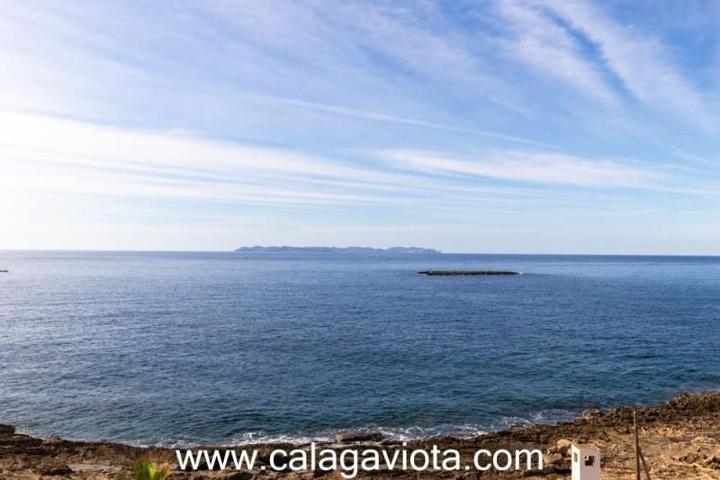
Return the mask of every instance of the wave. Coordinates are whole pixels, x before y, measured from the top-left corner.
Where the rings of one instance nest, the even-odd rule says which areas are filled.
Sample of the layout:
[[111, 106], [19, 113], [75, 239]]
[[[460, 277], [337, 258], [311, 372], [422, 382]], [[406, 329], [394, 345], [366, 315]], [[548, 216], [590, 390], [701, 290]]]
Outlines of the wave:
[[[518, 426], [527, 426], [535, 424], [548, 424], [571, 420], [578, 416], [583, 410], [550, 409], [533, 413], [527, 417], [500, 417], [495, 423], [482, 425], [474, 424], [441, 424], [433, 426], [412, 426], [404, 427], [368, 426], [356, 428], [325, 430], [292, 434], [280, 434], [257, 431], [245, 432], [220, 443], [225, 446], [239, 446], [259, 444], [281, 444], [304, 445], [312, 442], [336, 444], [335, 434], [340, 432], [350, 430], [358, 432], [377, 432], [381, 434], [384, 441], [405, 442], [442, 438], [450, 438], [467, 439]], [[170, 446], [166, 443], [160, 446]], [[177, 442], [171, 445], [179, 446]]]
[[104, 441], [142, 447], [189, 448], [212, 445], [229, 447], [234, 446], [259, 445], [305, 445], [313, 442], [333, 445], [337, 443], [335, 438], [336, 434], [344, 431], [363, 432], [376, 432], [382, 435], [383, 441], [398, 442], [407, 442], [443, 438], [467, 439], [518, 426], [527, 426], [535, 424], [549, 424], [573, 419], [582, 413], [582, 409], [567, 410], [563, 409], [551, 409], [532, 413], [526, 417], [510, 416], [500, 417], [494, 422], [482, 424], [441, 424], [429, 426], [414, 425], [405, 427], [372, 425], [357, 427], [329, 429], [292, 433], [279, 433], [260, 430], [244, 432], [228, 438], [173, 438], [157, 441], [139, 438], [96, 436], [86, 434], [77, 436], [67, 432], [50, 432], [35, 428], [24, 428], [19, 424], [19, 432], [40, 438], [62, 438], [73, 441], [90, 442]]

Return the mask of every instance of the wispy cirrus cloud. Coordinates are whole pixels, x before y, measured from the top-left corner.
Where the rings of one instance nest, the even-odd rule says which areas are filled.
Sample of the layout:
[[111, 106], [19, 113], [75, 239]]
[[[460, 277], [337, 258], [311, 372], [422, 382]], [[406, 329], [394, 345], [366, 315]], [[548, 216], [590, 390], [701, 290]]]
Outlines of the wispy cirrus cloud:
[[432, 173], [441, 173], [494, 178], [510, 181], [587, 186], [645, 187], [655, 185], [663, 178], [662, 174], [647, 169], [603, 159], [590, 159], [561, 154], [514, 151], [490, 151], [477, 155], [475, 159], [469, 159], [439, 152], [404, 150], [381, 151], [382, 156], [397, 167]]
[[[375, 154], [367, 152], [365, 165], [264, 146], [217, 140], [186, 132], [153, 132], [34, 114], [0, 113], [0, 162], [3, 174], [0, 178], [0, 199], [9, 206], [21, 191], [24, 196], [33, 191], [36, 199], [51, 196], [142, 200], [152, 203], [171, 201], [195, 210], [199, 205], [223, 203], [238, 208], [262, 207], [292, 209], [335, 208], [413, 209], [422, 206], [428, 211], [453, 211], [475, 209], [516, 211], [534, 205], [577, 206], [588, 202], [563, 192], [525, 186], [481, 184], [469, 178], [448, 178], [447, 173], [538, 184], [591, 185], [637, 187], [653, 178], [649, 173], [613, 164], [598, 164], [562, 155], [529, 154], [513, 151], [495, 152], [482, 163], [426, 152], [394, 150]], [[53, 197], [56, 207], [62, 203]]]
[[8, 202], [17, 190], [42, 193], [159, 199], [174, 199], [181, 202], [208, 201], [228, 201], [236, 205], [343, 206], [402, 206], [425, 201], [428, 192], [434, 192], [435, 199], [450, 202], [479, 197], [558, 198], [553, 193], [519, 189], [502, 189], [458, 184], [449, 195], [446, 181], [390, 171], [372, 161], [363, 166], [341, 160], [265, 146], [213, 139], [189, 132], [144, 131], [38, 114], [0, 113], [0, 162], [3, 174], [0, 178], [1, 194]]
[[[680, 211], [695, 211], [714, 219], [717, 209], [716, 111], [706, 99], [717, 98], [713, 21], [697, 18], [701, 3], [674, 2], [672, 18], [654, 2], [636, 2], [621, 10], [617, 3], [586, 0], [391, 1], [260, 0], [183, 3], [160, 0], [151, 3], [30, 0], [5, 4], [0, 21], [0, 164], [0, 212], [33, 233], [46, 210], [66, 215], [58, 229], [86, 222], [83, 232], [95, 229], [86, 217], [108, 217], [107, 224], [151, 218], [192, 216], [209, 224], [220, 218], [250, 218], [257, 210], [279, 243], [291, 227], [316, 222], [315, 231], [331, 230], [337, 219], [393, 229], [404, 221], [423, 228], [472, 216], [499, 230], [544, 216], [545, 220], [601, 215], [645, 218], [645, 212], [668, 212], [656, 224], [682, 220]], [[96, 238], [108, 237], [96, 228]]]
[[538, 146], [553, 149], [557, 148], [556, 146], [519, 136], [509, 135], [497, 132], [463, 127], [455, 125], [434, 122], [416, 118], [401, 117], [380, 112], [358, 110], [341, 105], [332, 105], [295, 99], [264, 96], [253, 96], [264, 101], [306, 109], [330, 113], [338, 115], [371, 120], [383, 123], [388, 123], [418, 127], [422, 129], [431, 129], [462, 134], [468, 134], [506, 142]]
[[683, 115], [685, 120], [713, 129], [717, 126], [716, 120], [708, 111], [702, 97], [686, 78], [672, 59], [670, 51], [656, 38], [639, 32], [629, 26], [620, 24], [587, 0], [537, 0], [536, 3], [549, 9], [586, 37], [598, 47], [607, 67], [615, 73], [630, 93], [650, 108]]
[[531, 3], [514, 0], [498, 0], [498, 6], [503, 19], [507, 21], [507, 27], [512, 32], [510, 38], [503, 42], [510, 59], [522, 62], [538, 70], [544, 74], [565, 82], [587, 95], [608, 105], [617, 105], [619, 101], [616, 93], [603, 78], [599, 69], [588, 60], [587, 55], [582, 53], [579, 45], [568, 30], [551, 19], [539, 8]]
[[[112, 126], [32, 114], [0, 113], [0, 149], [4, 173], [2, 182], [5, 189], [23, 189], [58, 193], [121, 196], [127, 195], [151, 198], [174, 198], [186, 201], [197, 198], [257, 203], [300, 202], [315, 204], [374, 203], [392, 200], [387, 196], [357, 191], [363, 182], [377, 181], [377, 173], [308, 155], [284, 150], [204, 138], [188, 133], [139, 131]], [[355, 193], [302, 188], [303, 181], [325, 181], [331, 184], [339, 179], [350, 179], [356, 182]]]

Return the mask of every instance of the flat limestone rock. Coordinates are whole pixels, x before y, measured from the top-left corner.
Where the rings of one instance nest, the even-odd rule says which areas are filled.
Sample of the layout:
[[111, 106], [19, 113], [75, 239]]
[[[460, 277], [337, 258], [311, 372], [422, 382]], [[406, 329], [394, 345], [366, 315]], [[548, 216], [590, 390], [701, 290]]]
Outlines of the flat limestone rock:
[[75, 473], [88, 472], [98, 472], [113, 471], [118, 468], [110, 465], [97, 464], [89, 463], [72, 463], [67, 465], [68, 469]]

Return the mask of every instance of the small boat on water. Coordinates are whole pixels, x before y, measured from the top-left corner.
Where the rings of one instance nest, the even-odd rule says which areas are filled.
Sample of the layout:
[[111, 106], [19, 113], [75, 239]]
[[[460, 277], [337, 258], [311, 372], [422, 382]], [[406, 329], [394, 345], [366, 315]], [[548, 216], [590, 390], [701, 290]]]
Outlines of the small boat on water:
[[0, 273], [9, 273], [9, 270], [7, 269], [0, 269]]

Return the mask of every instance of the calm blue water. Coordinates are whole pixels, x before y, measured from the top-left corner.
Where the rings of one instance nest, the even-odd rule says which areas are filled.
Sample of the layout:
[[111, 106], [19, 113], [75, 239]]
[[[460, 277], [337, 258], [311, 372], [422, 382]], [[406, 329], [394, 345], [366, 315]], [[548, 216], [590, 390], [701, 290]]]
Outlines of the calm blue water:
[[[32, 433], [143, 443], [226, 442], [286, 438], [322, 437], [341, 428], [374, 426], [400, 437], [494, 430], [513, 423], [561, 419], [587, 408], [663, 401], [677, 392], [720, 388], [720, 258], [447, 255], [419, 257], [374, 257], [306, 255], [243, 255], [227, 253], [52, 253], [0, 252], [0, 268], [10, 268], [10, 274], [0, 274], [0, 422], [16, 424]], [[484, 268], [518, 270], [526, 275], [510, 277], [423, 277], [414, 272], [429, 268]]]

